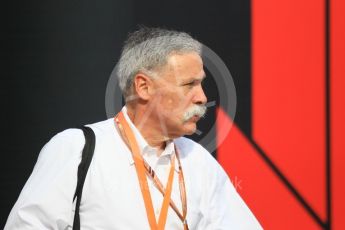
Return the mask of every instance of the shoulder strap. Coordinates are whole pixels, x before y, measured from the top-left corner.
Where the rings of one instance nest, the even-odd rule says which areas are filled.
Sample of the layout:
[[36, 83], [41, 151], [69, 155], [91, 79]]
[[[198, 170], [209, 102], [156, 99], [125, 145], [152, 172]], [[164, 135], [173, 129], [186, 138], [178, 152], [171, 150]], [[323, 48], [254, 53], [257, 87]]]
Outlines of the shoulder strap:
[[74, 201], [76, 197], [77, 199], [75, 209], [74, 219], [73, 224], [73, 230], [80, 230], [80, 222], [79, 211], [82, 194], [83, 187], [87, 173], [89, 167], [94, 153], [95, 145], [95, 135], [93, 131], [90, 127], [83, 126], [81, 128], [84, 134], [85, 138], [85, 144], [82, 153], [82, 158], [80, 163], [78, 167], [78, 174], [77, 185], [73, 200]]

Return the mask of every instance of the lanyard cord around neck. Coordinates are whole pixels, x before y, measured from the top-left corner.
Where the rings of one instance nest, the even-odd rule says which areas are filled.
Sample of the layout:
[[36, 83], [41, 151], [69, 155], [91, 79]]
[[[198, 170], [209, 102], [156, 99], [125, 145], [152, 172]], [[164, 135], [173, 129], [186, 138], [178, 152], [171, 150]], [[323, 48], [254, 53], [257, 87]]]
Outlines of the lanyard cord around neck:
[[[182, 222], [184, 227], [184, 230], [188, 230], [188, 226], [186, 218], [187, 212], [187, 206], [186, 193], [183, 173], [179, 156], [179, 154], [175, 145], [175, 154], [178, 162], [179, 174], [179, 183], [180, 195], [182, 206], [182, 215], [179, 211], [175, 204], [171, 198], [171, 191], [173, 176], [173, 172], [175, 161], [175, 157], [171, 157], [171, 167], [168, 181], [167, 185], [165, 189], [157, 176], [154, 171], [141, 155], [133, 133], [124, 117], [123, 113], [121, 111], [115, 118], [115, 122], [116, 122], [122, 137], [132, 153], [133, 158], [135, 162], [136, 169], [139, 181], [140, 181], [140, 186], [144, 200], [147, 213], [151, 229], [164, 229], [167, 213], [168, 205], [165, 205], [165, 203], [170, 205], [173, 209]], [[149, 192], [147, 188], [148, 188], [146, 177], [142, 176], [143, 167], [146, 173], [154, 183], [154, 184], [164, 197], [159, 221], [157, 227], [156, 222], [157, 224], [153, 211], [152, 200]]]

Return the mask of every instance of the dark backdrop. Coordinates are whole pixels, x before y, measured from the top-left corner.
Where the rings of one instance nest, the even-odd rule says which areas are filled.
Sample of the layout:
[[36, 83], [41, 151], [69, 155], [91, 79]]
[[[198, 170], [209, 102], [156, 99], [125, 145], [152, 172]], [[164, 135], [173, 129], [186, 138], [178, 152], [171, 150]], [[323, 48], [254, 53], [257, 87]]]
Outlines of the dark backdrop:
[[[41, 148], [53, 135], [67, 128], [106, 119], [104, 101], [106, 85], [111, 72], [119, 57], [123, 42], [129, 32], [137, 28], [138, 23], [148, 26], [157, 26], [185, 31], [190, 33], [217, 53], [226, 64], [231, 72], [237, 91], [238, 105], [235, 121], [248, 136], [251, 132], [250, 111], [250, 17], [249, 0], [199, 1], [156, 1], [100, 0], [42, 1], [17, 1], [2, 7], [3, 15], [2, 55], [1, 86], [2, 129], [1, 136], [1, 195], [0, 226], [5, 224], [6, 219], [24, 184], [31, 172]], [[206, 90], [209, 97], [217, 97], [217, 92], [211, 79], [207, 84]], [[203, 126], [209, 126], [204, 122]], [[209, 118], [213, 118], [212, 113]]]

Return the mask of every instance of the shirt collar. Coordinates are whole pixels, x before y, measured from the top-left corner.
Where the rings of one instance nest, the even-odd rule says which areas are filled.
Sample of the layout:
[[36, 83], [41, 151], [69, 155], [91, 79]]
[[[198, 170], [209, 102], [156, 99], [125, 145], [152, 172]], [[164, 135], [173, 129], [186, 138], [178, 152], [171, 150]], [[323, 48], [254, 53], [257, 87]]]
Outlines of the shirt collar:
[[122, 112], [126, 120], [134, 134], [136, 140], [140, 151], [140, 154], [143, 154], [143, 149], [144, 151], [145, 147], [149, 146], [145, 139], [143, 137], [140, 132], [136, 127], [131, 120], [128, 115], [126, 106], [125, 105], [122, 109]]
[[[122, 111], [123, 115], [133, 132], [137, 142], [140, 152], [143, 156], [146, 154], [156, 154], [156, 152], [155, 148], [151, 147], [144, 138], [141, 134], [140, 132], [130, 119], [128, 115], [126, 106], [124, 106], [121, 111]], [[166, 142], [166, 146], [160, 157], [166, 156], [170, 156], [175, 153], [174, 145], [174, 141], [173, 140], [169, 140]], [[129, 157], [130, 164], [134, 164], [134, 161], [131, 154]], [[175, 170], [177, 169], [178, 171], [178, 165], [176, 161], [175, 163]]]

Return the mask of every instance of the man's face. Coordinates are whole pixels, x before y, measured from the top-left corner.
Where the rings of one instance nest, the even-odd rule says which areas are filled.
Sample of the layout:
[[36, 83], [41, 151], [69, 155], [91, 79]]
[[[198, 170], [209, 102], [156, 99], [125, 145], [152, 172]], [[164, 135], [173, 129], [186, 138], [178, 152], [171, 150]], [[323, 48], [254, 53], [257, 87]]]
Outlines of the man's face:
[[153, 114], [158, 120], [164, 134], [170, 138], [193, 134], [196, 130], [196, 122], [201, 118], [198, 116], [187, 116], [186, 112], [190, 112], [193, 106], [198, 105], [204, 105], [207, 101], [201, 83], [205, 76], [202, 59], [197, 53], [191, 52], [192, 53], [178, 54], [173, 54], [169, 56], [167, 64], [159, 73], [159, 77], [153, 80], [154, 88], [154, 95], [152, 100], [153, 106]]

